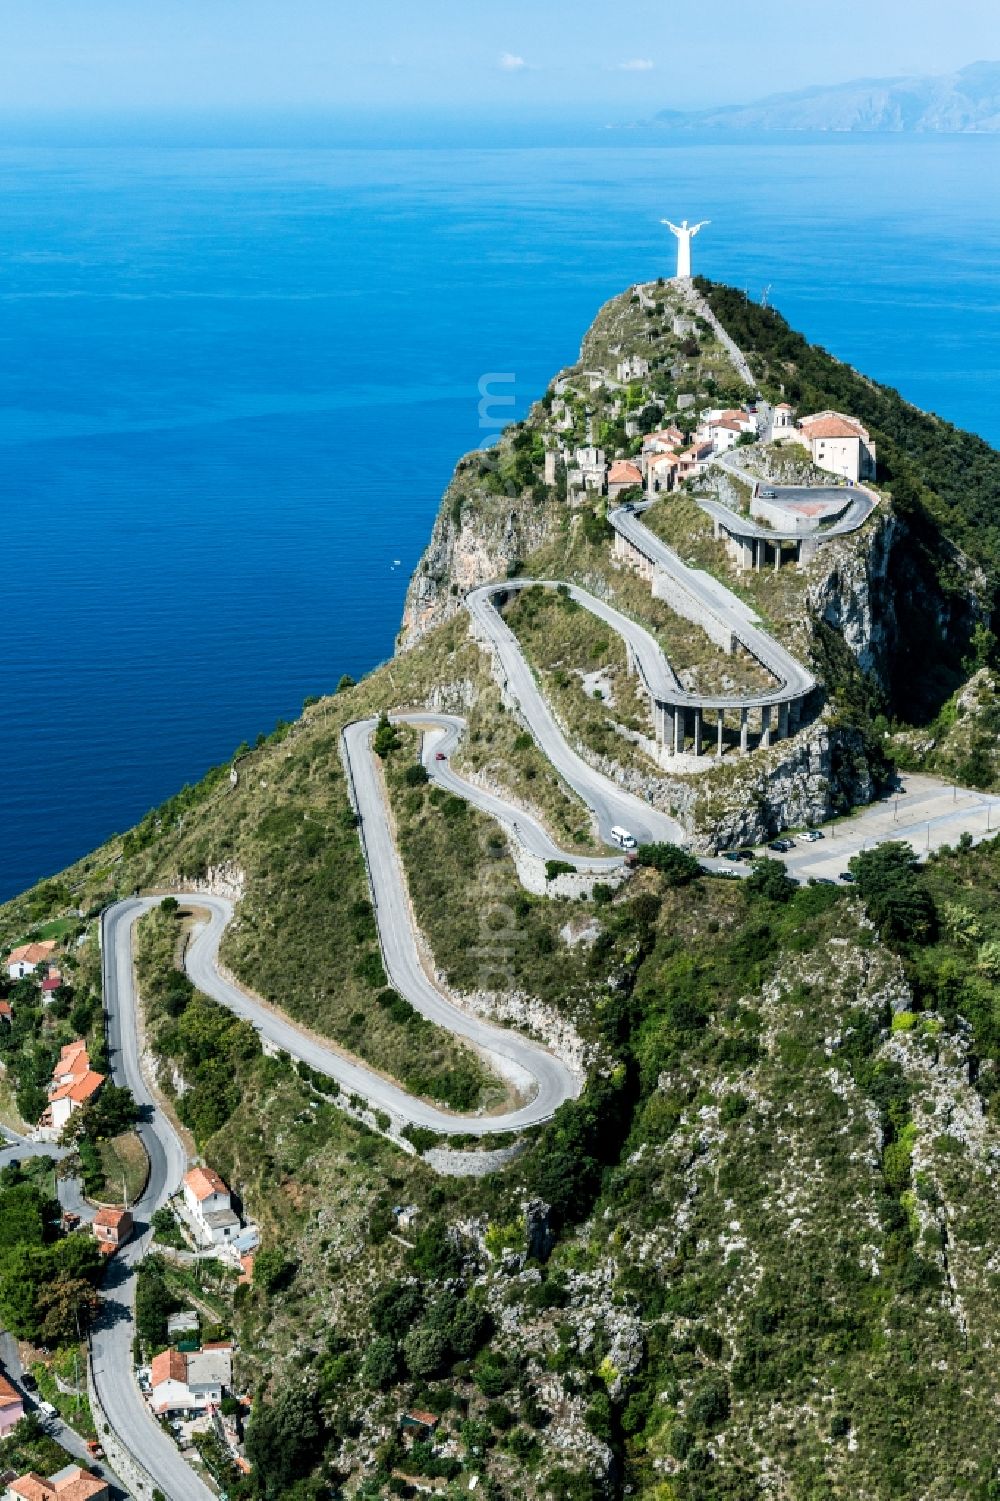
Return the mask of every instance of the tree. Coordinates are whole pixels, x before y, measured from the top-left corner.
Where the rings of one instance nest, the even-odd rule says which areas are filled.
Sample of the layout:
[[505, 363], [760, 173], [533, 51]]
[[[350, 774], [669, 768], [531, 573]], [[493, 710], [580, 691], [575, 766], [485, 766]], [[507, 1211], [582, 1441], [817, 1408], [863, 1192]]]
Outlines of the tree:
[[373, 1340], [366, 1353], [362, 1368], [362, 1377], [367, 1385], [383, 1389], [392, 1385], [397, 1377], [399, 1366], [397, 1349], [393, 1340], [385, 1336], [378, 1336]]
[[667, 842], [646, 844], [640, 847], [637, 854], [637, 860], [640, 865], [655, 868], [664, 876], [666, 885], [674, 888], [687, 884], [703, 873], [698, 859], [678, 846]]
[[383, 712], [379, 718], [373, 738], [373, 748], [375, 752], [381, 759], [385, 759], [390, 753], [398, 748], [400, 743], [398, 731], [389, 720], [387, 715]]
[[295, 1274], [296, 1264], [288, 1260], [278, 1248], [269, 1248], [257, 1252], [254, 1262], [253, 1275], [254, 1286], [261, 1287], [268, 1295], [282, 1291], [289, 1286]]
[[97, 1312], [99, 1305], [98, 1293], [92, 1283], [84, 1277], [64, 1274], [54, 1278], [39, 1289], [38, 1296], [39, 1329], [42, 1339], [50, 1345], [70, 1344], [87, 1328]]
[[751, 873], [745, 883], [745, 890], [749, 896], [776, 902], [787, 902], [796, 890], [796, 884], [791, 878], [781, 862], [764, 857], [753, 862]]
[[136, 1325], [139, 1336], [147, 1345], [155, 1348], [165, 1346], [167, 1339], [167, 1319], [171, 1313], [178, 1311], [180, 1304], [168, 1287], [165, 1280], [165, 1264], [160, 1256], [149, 1256], [142, 1262], [138, 1271], [136, 1293]]
[[0, 1191], [0, 1251], [23, 1244], [41, 1246], [45, 1238], [45, 1215], [49, 1207], [47, 1202], [32, 1183], [23, 1182]]
[[86, 1134], [96, 1141], [115, 1137], [130, 1129], [138, 1119], [138, 1108], [129, 1088], [106, 1082], [96, 1097], [85, 1105], [77, 1114], [79, 1123], [75, 1135]]
[[430, 1378], [440, 1374], [446, 1366], [449, 1353], [448, 1337], [439, 1329], [427, 1324], [419, 1325], [408, 1334], [402, 1346], [407, 1367], [412, 1375], [419, 1378]]
[[303, 1381], [285, 1386], [272, 1403], [255, 1401], [246, 1437], [246, 1454], [252, 1465], [258, 1492], [269, 1501], [285, 1497], [295, 1482], [307, 1476], [320, 1455], [323, 1438], [323, 1428], [316, 1392]]
[[858, 891], [869, 917], [884, 939], [898, 944], [921, 943], [931, 938], [936, 927], [937, 915], [932, 896], [924, 884], [916, 856], [909, 845], [901, 842], [887, 842], [853, 857], [848, 867], [856, 877]]

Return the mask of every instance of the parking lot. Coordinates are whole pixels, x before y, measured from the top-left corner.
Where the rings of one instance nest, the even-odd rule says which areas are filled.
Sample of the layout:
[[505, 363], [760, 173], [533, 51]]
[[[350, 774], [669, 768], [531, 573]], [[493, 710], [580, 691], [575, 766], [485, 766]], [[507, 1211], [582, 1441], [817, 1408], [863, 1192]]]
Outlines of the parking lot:
[[920, 774], [902, 774], [899, 791], [841, 821], [823, 826], [824, 839], [813, 844], [796, 843], [794, 851], [777, 856], [798, 879], [840, 877], [852, 855], [886, 841], [906, 841], [920, 857], [942, 846], [956, 844], [964, 832], [970, 834], [976, 843], [1000, 833], [1000, 796], [959, 788], [937, 778]]

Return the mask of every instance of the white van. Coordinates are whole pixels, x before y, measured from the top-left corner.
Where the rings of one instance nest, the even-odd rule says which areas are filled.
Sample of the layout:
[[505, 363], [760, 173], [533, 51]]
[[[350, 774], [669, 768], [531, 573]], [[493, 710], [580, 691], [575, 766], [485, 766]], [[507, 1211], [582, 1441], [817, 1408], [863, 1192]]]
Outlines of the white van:
[[637, 840], [628, 830], [620, 826], [613, 826], [610, 832], [611, 842], [623, 850], [629, 851], [637, 848]]

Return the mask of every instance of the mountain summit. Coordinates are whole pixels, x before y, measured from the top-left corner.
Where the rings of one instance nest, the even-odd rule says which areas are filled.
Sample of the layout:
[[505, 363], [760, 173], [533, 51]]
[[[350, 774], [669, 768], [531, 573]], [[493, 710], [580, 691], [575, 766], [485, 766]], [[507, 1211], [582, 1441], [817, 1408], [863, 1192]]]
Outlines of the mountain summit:
[[951, 75], [865, 79], [774, 95], [754, 103], [694, 111], [662, 111], [655, 117], [658, 124], [674, 129], [793, 130], [860, 132], [916, 132], [991, 133], [1000, 131], [1000, 62], [975, 62]]

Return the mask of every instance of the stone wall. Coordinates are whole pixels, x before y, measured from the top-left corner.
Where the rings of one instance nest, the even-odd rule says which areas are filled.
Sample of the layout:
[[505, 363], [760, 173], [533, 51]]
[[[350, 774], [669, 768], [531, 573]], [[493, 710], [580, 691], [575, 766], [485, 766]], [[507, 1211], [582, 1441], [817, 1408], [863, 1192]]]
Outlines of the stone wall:
[[651, 586], [653, 596], [664, 601], [675, 613], [699, 626], [712, 642], [728, 654], [733, 652], [735, 643], [732, 631], [719, 617], [709, 610], [677, 579], [659, 568], [654, 568]]

